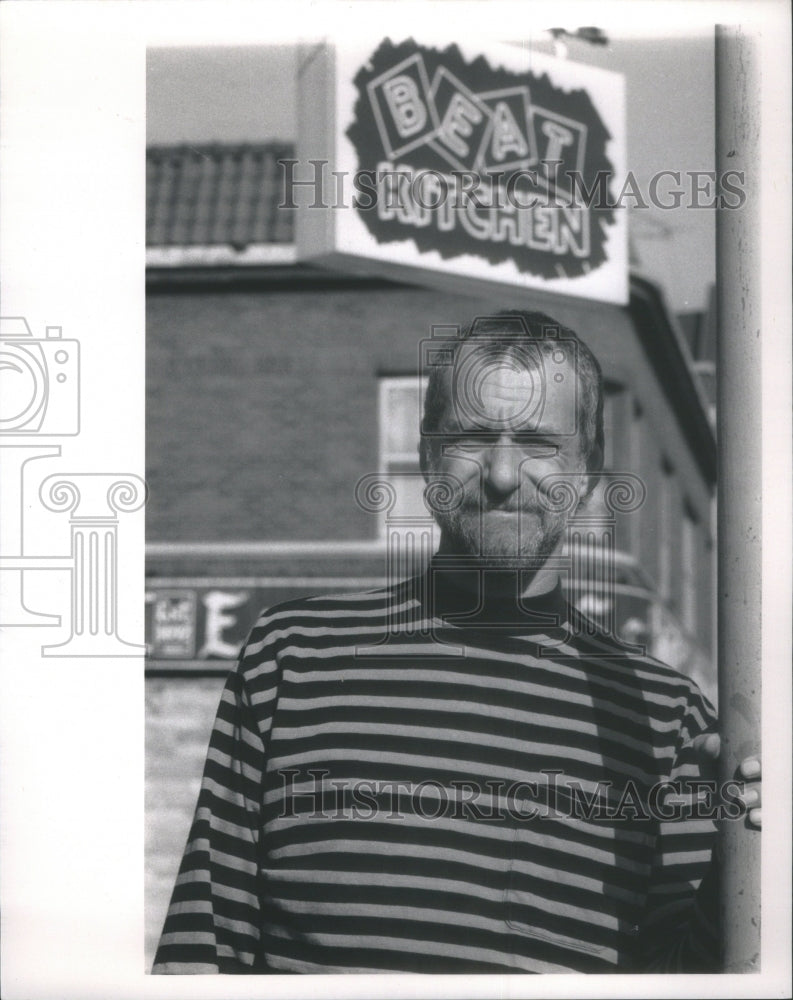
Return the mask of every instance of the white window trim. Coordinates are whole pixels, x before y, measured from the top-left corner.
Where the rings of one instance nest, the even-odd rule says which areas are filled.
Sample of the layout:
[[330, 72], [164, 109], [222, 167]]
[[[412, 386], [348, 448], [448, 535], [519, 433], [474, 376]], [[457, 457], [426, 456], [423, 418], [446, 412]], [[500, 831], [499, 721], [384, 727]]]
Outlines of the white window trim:
[[[419, 435], [419, 423], [423, 398], [427, 383], [427, 376], [411, 375], [382, 375], [378, 377], [378, 473], [385, 478], [390, 474], [390, 465], [398, 463], [407, 464], [414, 464], [419, 472], [419, 455], [418, 451]], [[388, 424], [389, 411], [387, 398], [390, 390], [401, 387], [418, 388], [419, 404], [419, 419], [416, 423], [417, 436], [416, 441], [416, 448], [408, 452], [389, 452], [387, 448]], [[378, 539], [383, 543], [387, 537], [386, 518], [381, 515], [378, 519]]]

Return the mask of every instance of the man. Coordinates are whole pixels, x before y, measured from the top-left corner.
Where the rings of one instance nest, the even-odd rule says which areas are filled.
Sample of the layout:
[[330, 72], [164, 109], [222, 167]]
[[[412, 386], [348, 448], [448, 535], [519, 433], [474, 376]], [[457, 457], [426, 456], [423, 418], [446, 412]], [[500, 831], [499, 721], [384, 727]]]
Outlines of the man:
[[221, 699], [196, 812], [155, 962], [154, 972], [501, 972], [718, 971], [717, 938], [713, 926], [713, 805], [703, 809], [687, 780], [700, 778], [700, 757], [717, 751], [713, 709], [692, 682], [607, 635], [568, 605], [558, 583], [566, 528], [591, 501], [603, 456], [602, 377], [596, 359], [576, 335], [540, 313], [514, 313], [477, 321], [430, 372], [420, 446], [421, 466], [441, 536], [439, 550], [425, 574], [371, 593], [295, 600], [273, 608], [256, 622]]

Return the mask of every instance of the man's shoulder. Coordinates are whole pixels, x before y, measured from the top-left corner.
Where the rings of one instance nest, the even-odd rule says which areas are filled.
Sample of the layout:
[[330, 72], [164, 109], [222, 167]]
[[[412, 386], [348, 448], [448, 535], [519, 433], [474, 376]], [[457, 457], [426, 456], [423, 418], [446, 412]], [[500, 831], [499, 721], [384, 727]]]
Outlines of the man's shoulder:
[[618, 681], [630, 677], [649, 697], [656, 696], [696, 705], [702, 705], [707, 716], [716, 714], [710, 701], [693, 678], [679, 669], [655, 657], [646, 646], [624, 643], [570, 605], [571, 619], [573, 623], [574, 643], [581, 657], [594, 665], [602, 667], [605, 673]]
[[260, 614], [255, 627], [292, 619], [307, 618], [329, 618], [336, 614], [374, 612], [386, 611], [402, 600], [409, 600], [413, 592], [412, 580], [405, 580], [398, 583], [364, 590], [340, 590], [301, 596], [283, 601], [265, 608]]
[[381, 622], [400, 608], [409, 607], [414, 604], [414, 580], [404, 581], [367, 590], [344, 590], [294, 598], [266, 607], [259, 615], [248, 636], [244, 650], [255, 649], [270, 637], [287, 635], [293, 633], [339, 632]]

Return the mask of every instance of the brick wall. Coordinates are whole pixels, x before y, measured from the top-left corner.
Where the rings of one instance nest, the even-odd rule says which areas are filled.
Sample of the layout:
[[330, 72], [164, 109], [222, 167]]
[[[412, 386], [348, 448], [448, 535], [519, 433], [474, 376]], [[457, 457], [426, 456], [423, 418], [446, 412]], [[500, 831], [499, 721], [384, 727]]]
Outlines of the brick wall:
[[[378, 471], [377, 375], [413, 373], [417, 368], [419, 339], [428, 335], [432, 323], [455, 323], [500, 310], [504, 303], [396, 285], [364, 290], [197, 290], [189, 294], [159, 289], [147, 299], [147, 536], [150, 541], [328, 540], [339, 541], [376, 538], [376, 519], [356, 508], [353, 487], [361, 475]], [[662, 441], [691, 502], [705, 521], [710, 501], [708, 487], [625, 310], [572, 299], [553, 303], [553, 315], [580, 332], [598, 356], [607, 377], [629, 388], [642, 405], [646, 434]], [[658, 470], [644, 468], [650, 490]]]

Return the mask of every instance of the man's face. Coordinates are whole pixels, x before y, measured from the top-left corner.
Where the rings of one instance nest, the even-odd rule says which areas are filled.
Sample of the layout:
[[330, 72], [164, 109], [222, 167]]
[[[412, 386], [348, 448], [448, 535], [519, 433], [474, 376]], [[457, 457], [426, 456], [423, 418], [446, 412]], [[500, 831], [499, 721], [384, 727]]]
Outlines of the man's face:
[[[449, 473], [462, 483], [462, 503], [454, 511], [435, 514], [443, 534], [442, 547], [444, 553], [480, 557], [486, 565], [509, 567], [523, 566], [536, 568], [559, 546], [569, 514], [554, 514], [543, 507], [538, 500], [538, 481], [550, 474], [580, 474], [579, 495], [583, 495], [586, 479], [586, 464], [579, 435], [571, 435], [570, 392], [563, 393], [550, 382], [545, 386], [543, 399], [539, 371], [530, 371], [512, 357], [482, 358], [481, 376], [472, 399], [447, 399], [439, 428], [440, 436], [429, 443], [425, 453], [425, 473]], [[567, 364], [566, 379], [576, 378], [571, 366]]]

